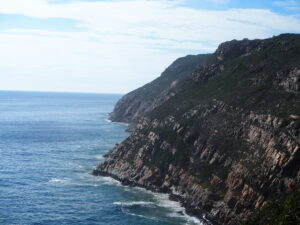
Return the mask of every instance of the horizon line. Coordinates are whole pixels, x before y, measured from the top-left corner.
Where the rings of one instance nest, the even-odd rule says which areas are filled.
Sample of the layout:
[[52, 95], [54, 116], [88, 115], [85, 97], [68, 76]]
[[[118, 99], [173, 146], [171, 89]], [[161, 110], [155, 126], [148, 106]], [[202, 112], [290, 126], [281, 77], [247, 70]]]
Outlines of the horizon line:
[[43, 90], [10, 90], [0, 89], [0, 92], [25, 92], [42, 93], [62, 93], [69, 94], [67, 93], [72, 94], [101, 94], [106, 95], [104, 94], [109, 95], [124, 95], [127, 93], [112, 93], [96, 92], [88, 92], [72, 91], [59, 91]]

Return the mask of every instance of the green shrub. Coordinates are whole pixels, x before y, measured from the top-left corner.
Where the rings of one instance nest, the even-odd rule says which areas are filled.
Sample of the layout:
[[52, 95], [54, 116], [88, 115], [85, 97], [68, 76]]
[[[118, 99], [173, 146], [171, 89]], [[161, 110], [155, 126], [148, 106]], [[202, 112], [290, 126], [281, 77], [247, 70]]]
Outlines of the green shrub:
[[283, 197], [283, 199], [271, 202], [264, 207], [258, 212], [248, 218], [242, 225], [299, 225], [300, 223], [300, 188], [299, 188], [292, 193], [290, 193]]

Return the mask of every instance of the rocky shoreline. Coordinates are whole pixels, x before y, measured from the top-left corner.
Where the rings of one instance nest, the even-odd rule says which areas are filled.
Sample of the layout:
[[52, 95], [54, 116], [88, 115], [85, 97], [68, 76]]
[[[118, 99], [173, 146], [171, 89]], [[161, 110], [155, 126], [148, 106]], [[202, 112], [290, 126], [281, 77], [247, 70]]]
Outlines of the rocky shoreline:
[[210, 221], [205, 217], [205, 213], [203, 210], [203, 213], [199, 214], [199, 211], [195, 212], [194, 208], [184, 202], [184, 199], [179, 195], [175, 194], [168, 190], [163, 188], [156, 188], [152, 187], [144, 186], [134, 181], [132, 181], [128, 179], [122, 179], [116, 175], [110, 173], [97, 170], [93, 170], [91, 174], [95, 176], [110, 177], [120, 182], [123, 186], [136, 187], [142, 188], [151, 192], [156, 193], [168, 194], [169, 196], [169, 200], [179, 202], [185, 209], [186, 214], [193, 217], [197, 218], [200, 222], [202, 222], [206, 225], [217, 225], [217, 224]]

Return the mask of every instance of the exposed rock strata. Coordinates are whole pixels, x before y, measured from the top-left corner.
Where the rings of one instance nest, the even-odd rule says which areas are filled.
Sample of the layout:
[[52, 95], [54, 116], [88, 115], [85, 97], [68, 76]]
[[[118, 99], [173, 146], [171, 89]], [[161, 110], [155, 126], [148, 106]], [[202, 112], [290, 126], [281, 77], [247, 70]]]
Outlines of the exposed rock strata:
[[300, 35], [282, 35], [272, 39], [251, 41], [247, 40], [223, 43], [206, 63], [195, 70], [190, 82], [182, 86], [175, 95], [140, 118], [131, 136], [112, 150], [94, 172], [95, 175], [108, 175], [120, 180], [125, 184], [141, 186], [152, 190], [170, 193], [182, 202], [189, 212], [201, 217], [205, 215], [212, 223], [236, 225], [273, 198], [277, 198], [287, 190], [287, 185], [300, 177], [300, 114], [299, 80], [300, 54], [292, 54], [290, 49], [300, 50]]

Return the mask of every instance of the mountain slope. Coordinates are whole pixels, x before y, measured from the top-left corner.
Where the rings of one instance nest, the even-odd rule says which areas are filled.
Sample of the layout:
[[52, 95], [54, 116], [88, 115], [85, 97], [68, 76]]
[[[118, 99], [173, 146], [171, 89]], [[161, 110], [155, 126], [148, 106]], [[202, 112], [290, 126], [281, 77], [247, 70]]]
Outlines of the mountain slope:
[[124, 96], [119, 100], [110, 116], [110, 120], [118, 122], [137, 122], [146, 112], [150, 111], [174, 95], [176, 94], [177, 88], [187, 80], [191, 78], [192, 74], [196, 67], [204, 63], [206, 59], [211, 55], [208, 54], [202, 54], [198, 55], [190, 55], [180, 58], [175, 61], [162, 73], [160, 77], [142, 87], [135, 90], [129, 93]]
[[177, 88], [176, 94], [146, 114], [139, 122], [131, 136], [112, 150], [94, 171], [94, 175], [108, 175], [120, 180], [126, 184], [142, 186], [152, 190], [173, 193], [190, 212], [200, 217], [204, 214], [212, 223], [236, 225], [260, 208], [287, 191], [287, 185], [300, 179], [300, 41], [300, 35], [286, 34], [263, 40], [247, 40], [226, 42], [220, 45], [214, 54], [209, 57], [204, 64], [195, 70], [191, 79]]

